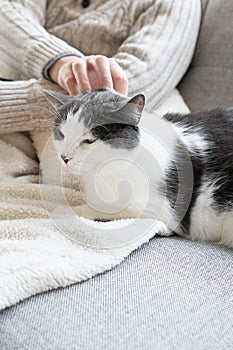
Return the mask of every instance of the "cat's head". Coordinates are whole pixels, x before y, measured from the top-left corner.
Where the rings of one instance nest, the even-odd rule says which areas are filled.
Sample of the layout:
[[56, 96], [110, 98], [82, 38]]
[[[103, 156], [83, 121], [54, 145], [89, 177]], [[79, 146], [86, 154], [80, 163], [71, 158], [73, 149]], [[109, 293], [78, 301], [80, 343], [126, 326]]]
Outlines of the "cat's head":
[[140, 132], [138, 126], [145, 101], [144, 96], [140, 94], [132, 98], [128, 98], [113, 91], [108, 89], [103, 89], [75, 96], [62, 95], [52, 91], [45, 91], [56, 103], [58, 114], [54, 131], [54, 142], [59, 157], [63, 164], [70, 167], [78, 172], [82, 169], [87, 171], [93, 167], [107, 161], [113, 157], [123, 157], [133, 153], [138, 147], [140, 143]]

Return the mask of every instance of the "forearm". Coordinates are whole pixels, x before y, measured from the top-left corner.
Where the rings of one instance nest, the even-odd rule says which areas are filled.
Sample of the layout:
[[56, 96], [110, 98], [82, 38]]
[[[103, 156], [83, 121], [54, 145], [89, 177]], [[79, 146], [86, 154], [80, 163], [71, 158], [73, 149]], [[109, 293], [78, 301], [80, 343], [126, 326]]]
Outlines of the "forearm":
[[172, 88], [176, 86], [189, 66], [194, 50], [198, 34], [201, 15], [201, 5], [199, 0], [171, 0], [164, 1], [160, 7], [156, 4], [151, 6], [147, 13], [143, 15], [132, 29], [131, 36], [122, 45], [115, 56], [116, 60], [126, 73], [129, 79], [129, 94], [133, 95], [140, 92], [145, 92], [147, 103], [147, 109], [155, 109]]
[[53, 129], [55, 117], [55, 110], [51, 103], [47, 99], [43, 93], [43, 89], [51, 89], [60, 92], [64, 92], [59, 86], [43, 79], [37, 80], [32, 79], [27, 81], [22, 81], [6, 82], [0, 81], [0, 134], [22, 131], [43, 130]]
[[46, 4], [46, 0], [41, 0], [35, 1], [31, 0], [27, 1], [27, 6], [23, 0], [1, 0], [0, 15], [0, 52], [8, 65], [30, 78], [40, 78], [42, 75], [42, 71], [45, 65], [58, 54], [65, 52], [70, 52], [81, 56], [83, 55], [79, 51], [58, 38], [50, 34], [43, 28]]

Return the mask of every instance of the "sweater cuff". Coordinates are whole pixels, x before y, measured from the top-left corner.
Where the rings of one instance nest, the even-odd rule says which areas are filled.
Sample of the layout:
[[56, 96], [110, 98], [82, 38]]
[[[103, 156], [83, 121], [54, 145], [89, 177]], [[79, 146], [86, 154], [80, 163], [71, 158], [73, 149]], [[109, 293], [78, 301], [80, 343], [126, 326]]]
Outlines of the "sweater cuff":
[[[35, 45], [31, 45], [30, 50], [27, 55], [25, 65], [26, 70], [29, 77], [34, 77], [38, 79], [42, 78], [42, 73], [45, 67], [48, 63], [59, 55], [65, 53], [70, 55], [74, 55], [80, 57], [84, 57], [84, 55], [78, 50], [74, 48], [60, 39], [49, 35], [45, 40], [41, 40], [35, 43]], [[47, 72], [48, 74], [48, 69]]]
[[42, 71], [43, 77], [48, 80], [52, 81], [52, 80], [49, 75], [49, 71], [50, 69], [56, 61], [63, 57], [70, 56], [72, 56], [83, 57], [79, 54], [78, 54], [71, 52], [64, 52], [57, 55], [48, 62], [44, 67]]

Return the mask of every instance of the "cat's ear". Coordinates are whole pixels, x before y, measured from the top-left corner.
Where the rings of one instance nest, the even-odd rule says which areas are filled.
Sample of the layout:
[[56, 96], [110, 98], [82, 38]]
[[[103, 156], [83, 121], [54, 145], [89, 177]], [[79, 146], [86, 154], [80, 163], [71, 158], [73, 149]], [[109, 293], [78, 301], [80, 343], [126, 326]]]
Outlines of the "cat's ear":
[[63, 105], [70, 101], [70, 98], [72, 98], [68, 95], [61, 94], [54, 91], [48, 90], [43, 90], [43, 91], [46, 95], [51, 101], [52, 102], [54, 102], [60, 105]]
[[142, 112], [143, 109], [145, 105], [145, 96], [143, 94], [139, 94], [135, 96], [128, 101], [128, 103], [132, 103], [138, 106], [139, 110]]
[[121, 110], [122, 119], [125, 119], [125, 122], [136, 126], [140, 121], [142, 111], [145, 105], [145, 97], [143, 94], [139, 94], [130, 99], [128, 101], [125, 105]]

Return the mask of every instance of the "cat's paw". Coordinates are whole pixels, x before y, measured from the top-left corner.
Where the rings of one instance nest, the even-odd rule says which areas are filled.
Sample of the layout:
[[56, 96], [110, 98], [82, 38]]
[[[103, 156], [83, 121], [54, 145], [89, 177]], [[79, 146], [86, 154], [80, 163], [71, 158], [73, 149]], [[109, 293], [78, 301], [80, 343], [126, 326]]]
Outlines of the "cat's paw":
[[79, 216], [80, 217], [86, 217], [85, 212], [85, 210], [81, 207], [83, 206], [79, 206], [72, 208], [72, 209], [75, 215]]
[[162, 236], [160, 237], [166, 236], [164, 237], [168, 236], [166, 237], [173, 235], [173, 231], [170, 230], [163, 222], [159, 222], [158, 227], [156, 232], [156, 236]]
[[90, 206], [83, 204], [85, 205], [82, 205], [75, 207], [72, 208], [73, 211], [77, 216], [85, 218], [91, 220], [107, 222], [105, 221], [111, 221], [111, 219], [108, 214], [98, 211], [93, 208], [90, 207]]

